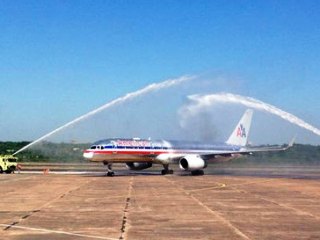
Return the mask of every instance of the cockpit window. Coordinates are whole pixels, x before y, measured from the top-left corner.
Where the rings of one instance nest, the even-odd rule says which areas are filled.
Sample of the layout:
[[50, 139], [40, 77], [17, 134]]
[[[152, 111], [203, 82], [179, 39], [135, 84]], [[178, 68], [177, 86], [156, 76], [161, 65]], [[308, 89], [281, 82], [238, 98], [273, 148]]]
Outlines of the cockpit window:
[[104, 149], [104, 146], [100, 145], [98, 145], [97, 144], [96, 149]]
[[94, 144], [93, 147], [92, 145], [90, 149], [96, 149], [96, 146]]

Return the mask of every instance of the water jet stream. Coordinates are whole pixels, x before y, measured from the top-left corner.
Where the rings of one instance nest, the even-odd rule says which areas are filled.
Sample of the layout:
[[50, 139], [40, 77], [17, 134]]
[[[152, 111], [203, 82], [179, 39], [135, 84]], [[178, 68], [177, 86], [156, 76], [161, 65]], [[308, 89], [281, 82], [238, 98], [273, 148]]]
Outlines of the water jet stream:
[[195, 115], [204, 108], [209, 107], [218, 102], [240, 104], [252, 108], [276, 115], [285, 120], [307, 130], [312, 132], [320, 137], [320, 129], [317, 128], [308, 123], [292, 114], [284, 111], [272, 105], [253, 98], [229, 93], [219, 93], [221, 94], [197, 95], [191, 95], [187, 97], [193, 102], [188, 105], [183, 107], [180, 111], [180, 113], [183, 117], [180, 123], [183, 127], [184, 121], [188, 120], [186, 119]]
[[175, 79], [171, 79], [158, 83], [154, 83], [147, 86], [141, 89], [127, 94], [123, 96], [111, 101], [100, 107], [91, 111], [90, 112], [79, 117], [54, 130], [32, 142], [14, 153], [13, 155], [15, 155], [22, 151], [23, 151], [28, 148], [35, 144], [40, 142], [63, 130], [74, 125], [74, 124], [84, 120], [94, 115], [111, 107], [115, 105], [120, 104], [140, 96], [147, 94], [151, 92], [157, 91], [162, 89], [171, 87], [182, 83], [186, 81], [191, 80], [195, 78], [195, 76], [183, 76]]

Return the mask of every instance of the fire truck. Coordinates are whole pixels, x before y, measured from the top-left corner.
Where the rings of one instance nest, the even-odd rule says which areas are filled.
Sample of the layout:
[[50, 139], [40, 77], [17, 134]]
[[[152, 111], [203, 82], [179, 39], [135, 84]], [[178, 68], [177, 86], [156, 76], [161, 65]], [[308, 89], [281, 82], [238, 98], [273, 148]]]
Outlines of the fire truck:
[[0, 155], [0, 174], [4, 172], [9, 174], [14, 172], [17, 168], [17, 162], [18, 158], [11, 155]]

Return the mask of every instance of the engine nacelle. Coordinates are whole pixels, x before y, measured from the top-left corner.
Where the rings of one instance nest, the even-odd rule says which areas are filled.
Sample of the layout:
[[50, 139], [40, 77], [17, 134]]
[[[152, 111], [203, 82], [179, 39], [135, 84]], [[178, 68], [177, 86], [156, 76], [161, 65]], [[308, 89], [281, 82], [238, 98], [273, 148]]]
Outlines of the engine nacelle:
[[180, 168], [183, 170], [190, 171], [199, 170], [203, 169], [207, 167], [207, 163], [198, 155], [188, 155], [180, 159], [179, 164]]
[[125, 164], [127, 165], [126, 166], [131, 170], [141, 170], [146, 169], [152, 167], [152, 163], [148, 162], [129, 162]]

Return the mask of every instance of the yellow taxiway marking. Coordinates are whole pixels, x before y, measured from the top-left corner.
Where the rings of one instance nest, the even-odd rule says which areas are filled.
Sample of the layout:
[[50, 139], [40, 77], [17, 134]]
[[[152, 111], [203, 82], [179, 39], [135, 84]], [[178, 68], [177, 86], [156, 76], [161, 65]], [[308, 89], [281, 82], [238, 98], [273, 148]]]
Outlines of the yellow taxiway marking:
[[232, 184], [228, 185], [224, 183], [215, 182], [220, 185], [217, 186], [209, 187], [197, 189], [192, 190], [188, 190], [188, 192], [195, 192], [209, 190], [215, 189], [219, 189], [228, 187], [232, 187], [248, 185], [263, 183], [268, 182], [274, 181], [274, 179], [270, 179], [270, 180], [259, 181], [249, 182], [237, 184]]
[[195, 192], [207, 190], [216, 189], [220, 189], [226, 187], [227, 185], [223, 183], [221, 183], [215, 182], [219, 185], [218, 186], [210, 187], [203, 188], [191, 190], [185, 190], [188, 192]]

